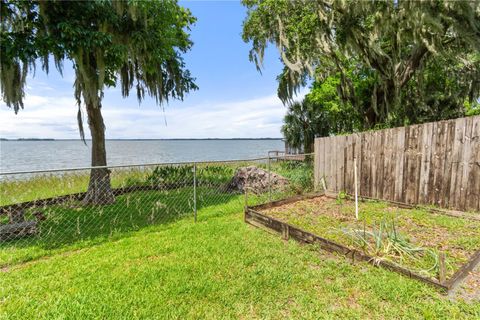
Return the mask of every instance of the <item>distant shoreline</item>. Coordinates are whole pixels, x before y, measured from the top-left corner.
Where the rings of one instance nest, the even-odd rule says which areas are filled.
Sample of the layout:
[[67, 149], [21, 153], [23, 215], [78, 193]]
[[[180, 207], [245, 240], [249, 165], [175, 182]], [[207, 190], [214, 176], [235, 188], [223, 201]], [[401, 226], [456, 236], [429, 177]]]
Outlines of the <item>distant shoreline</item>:
[[[281, 140], [284, 138], [167, 138], [163, 139], [107, 139], [105, 140], [109, 141], [181, 141], [202, 140]], [[82, 141], [79, 139], [61, 139], [39, 138], [24, 138], [12, 139], [0, 138], [0, 141]], [[86, 139], [86, 141], [91, 141], [91, 139]]]

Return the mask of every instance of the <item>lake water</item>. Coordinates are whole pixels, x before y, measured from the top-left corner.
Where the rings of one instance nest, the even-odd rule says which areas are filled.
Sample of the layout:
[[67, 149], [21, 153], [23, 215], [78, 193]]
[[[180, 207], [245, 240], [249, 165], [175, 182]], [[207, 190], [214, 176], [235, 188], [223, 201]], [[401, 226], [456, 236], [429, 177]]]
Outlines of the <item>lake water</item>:
[[[123, 140], [107, 140], [106, 144], [107, 150], [107, 160], [110, 165], [174, 162], [212, 160], [246, 159], [267, 156], [267, 152], [271, 150], [284, 150], [284, 143], [280, 140], [133, 140], [129, 141]], [[87, 141], [87, 146], [80, 141], [0, 141], [0, 172], [58, 169], [63, 168], [85, 167], [90, 165], [90, 141]]]

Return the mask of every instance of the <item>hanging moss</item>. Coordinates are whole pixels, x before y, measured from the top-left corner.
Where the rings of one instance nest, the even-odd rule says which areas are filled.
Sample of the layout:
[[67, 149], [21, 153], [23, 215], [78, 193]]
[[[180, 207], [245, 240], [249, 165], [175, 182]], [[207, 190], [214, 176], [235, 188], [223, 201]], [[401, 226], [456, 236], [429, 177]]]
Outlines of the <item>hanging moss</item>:
[[[1, 79], [2, 97], [6, 104], [17, 112], [23, 105], [25, 82], [29, 68], [35, 68], [36, 59], [41, 57], [43, 71], [49, 72], [49, 57], [53, 56], [57, 70], [61, 72], [64, 58], [73, 61], [76, 78], [74, 86], [74, 95], [79, 108], [84, 104], [100, 109], [105, 87], [120, 84], [123, 97], [129, 96], [131, 88], [136, 90], [137, 99], [141, 101], [149, 94], [160, 105], [170, 97], [182, 99], [185, 93], [197, 88], [189, 72], [185, 67], [179, 52], [186, 52], [192, 44], [186, 31], [195, 20], [188, 11], [177, 5], [176, 1], [149, 2], [145, 1], [134, 2], [116, 1], [79, 1], [73, 2], [16, 2], [2, 7], [2, 40]], [[82, 137], [81, 116], [78, 116], [79, 126]], [[22, 30], [22, 35], [15, 31]]]

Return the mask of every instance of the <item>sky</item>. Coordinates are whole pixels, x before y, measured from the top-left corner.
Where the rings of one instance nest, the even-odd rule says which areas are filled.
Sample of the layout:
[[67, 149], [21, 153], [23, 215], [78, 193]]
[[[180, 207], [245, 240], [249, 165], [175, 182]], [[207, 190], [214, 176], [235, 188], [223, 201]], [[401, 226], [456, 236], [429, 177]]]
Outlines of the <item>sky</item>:
[[[241, 138], [281, 137], [280, 129], [286, 109], [276, 95], [277, 84], [276, 79], [282, 68], [278, 53], [273, 45], [266, 51], [263, 70], [260, 74], [248, 58], [250, 44], [244, 43], [241, 37], [242, 23], [246, 15], [246, 10], [238, 1], [183, 1], [179, 3], [190, 9], [197, 20], [191, 31], [191, 38], [194, 44], [190, 52], [184, 55], [186, 65], [196, 79], [199, 90], [189, 93], [183, 101], [171, 101], [162, 108], [156, 105], [154, 99], [146, 99], [139, 105], [134, 92], [128, 99], [123, 99], [119, 88], [106, 89], [102, 105], [107, 139], [158, 139], [181, 138]], [[9, 139], [29, 138], [79, 139], [79, 135], [76, 119], [77, 109], [73, 95], [74, 72], [70, 63], [66, 63], [63, 77], [54, 69], [47, 76], [38, 67], [35, 77], [28, 77], [23, 110], [16, 114], [0, 100], [0, 137]]]

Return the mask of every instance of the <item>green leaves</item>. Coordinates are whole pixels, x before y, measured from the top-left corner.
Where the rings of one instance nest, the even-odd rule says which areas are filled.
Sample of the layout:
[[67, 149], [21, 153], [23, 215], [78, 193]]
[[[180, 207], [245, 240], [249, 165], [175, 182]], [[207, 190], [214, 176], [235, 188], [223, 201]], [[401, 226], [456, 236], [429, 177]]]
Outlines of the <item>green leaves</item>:
[[157, 103], [161, 104], [171, 98], [183, 99], [186, 93], [197, 88], [180, 55], [191, 49], [192, 43], [187, 32], [195, 20], [190, 11], [179, 6], [176, 1], [44, 1], [16, 1], [2, 0], [1, 41], [2, 96], [7, 105], [18, 111], [23, 105], [25, 79], [29, 67], [34, 68], [38, 58], [42, 57], [44, 70], [48, 72], [48, 56], [54, 56], [57, 69], [61, 71], [63, 59], [73, 60], [76, 73], [75, 96], [79, 105], [83, 102], [99, 107], [105, 86], [121, 85], [123, 96], [128, 96], [131, 89], [135, 88], [139, 102], [147, 95], [154, 97]]
[[[328, 77], [340, 75], [341, 81], [338, 86], [339, 95], [342, 100], [351, 104], [363, 118], [363, 127], [372, 128], [379, 124], [385, 125], [400, 125], [409, 120], [404, 105], [409, 98], [405, 88], [411, 84], [415, 86], [416, 77], [425, 71], [424, 66], [438, 57], [455, 57], [454, 62], [460, 62], [464, 55], [476, 54], [480, 47], [480, 2], [468, 1], [362, 1], [353, 3], [341, 0], [325, 1], [292, 1], [251, 0], [243, 2], [249, 11], [243, 27], [243, 39], [253, 45], [249, 57], [260, 69], [265, 49], [271, 42], [277, 46], [285, 67], [279, 78], [278, 96], [285, 102], [290, 102], [294, 93], [310, 79], [323, 83]], [[476, 100], [479, 96], [477, 74], [471, 74], [467, 77], [458, 76], [459, 94], [468, 88], [468, 95], [460, 94], [463, 99]], [[358, 65], [353, 67], [368, 76], [364, 79], [358, 79], [352, 69], [352, 61]], [[452, 64], [441, 65], [438, 75], [446, 79], [450, 78], [444, 73]], [[355, 85], [356, 81], [365, 83]], [[356, 88], [366, 89], [358, 92]], [[462, 100], [456, 105], [463, 105]]]

